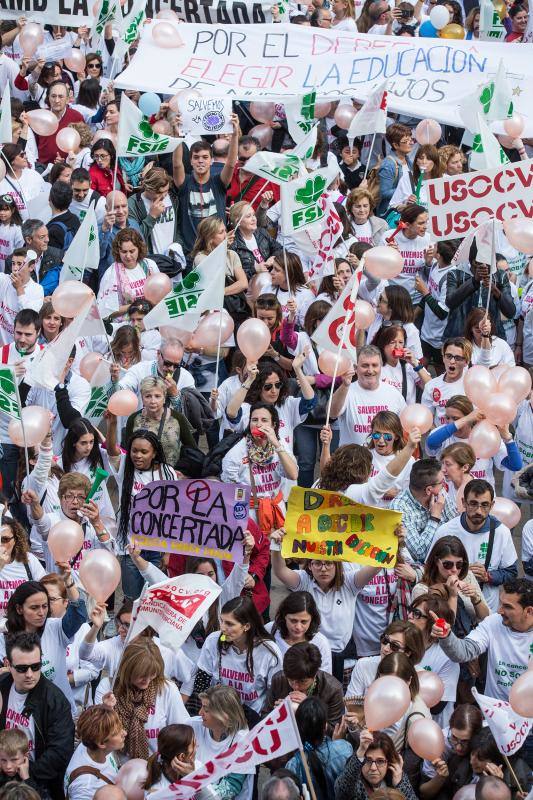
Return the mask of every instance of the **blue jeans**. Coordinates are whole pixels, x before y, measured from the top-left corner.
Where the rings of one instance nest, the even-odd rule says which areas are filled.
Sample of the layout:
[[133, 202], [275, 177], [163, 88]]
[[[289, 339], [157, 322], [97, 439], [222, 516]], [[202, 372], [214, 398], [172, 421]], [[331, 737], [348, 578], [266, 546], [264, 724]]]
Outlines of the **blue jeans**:
[[[121, 564], [122, 586], [124, 596], [132, 600], [136, 600], [140, 595], [145, 582], [143, 577], [129, 555], [121, 556]], [[144, 559], [152, 564], [160, 566], [161, 552], [141, 550], [141, 555]]]
[[3, 493], [8, 500], [12, 499], [14, 484], [16, 480], [21, 449], [16, 445], [8, 443], [2, 443], [2, 457], [0, 461], [0, 472], [2, 477]]
[[[317, 458], [321, 446], [319, 436], [321, 428], [309, 426], [303, 423], [294, 428], [294, 447], [299, 467], [298, 485], [304, 487], [311, 487], [314, 482], [314, 475]], [[331, 445], [331, 450], [332, 454], [337, 448], [339, 443], [339, 431], [334, 429]]]

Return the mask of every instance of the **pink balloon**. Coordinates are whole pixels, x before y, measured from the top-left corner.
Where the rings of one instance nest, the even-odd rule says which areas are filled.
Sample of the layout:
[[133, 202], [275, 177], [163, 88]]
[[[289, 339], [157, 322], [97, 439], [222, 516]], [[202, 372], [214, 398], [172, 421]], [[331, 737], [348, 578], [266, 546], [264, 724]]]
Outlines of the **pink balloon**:
[[184, 43], [180, 35], [173, 24], [167, 21], [162, 21], [155, 24], [152, 29], [152, 38], [155, 45], [162, 48], [167, 49], [179, 48], [184, 46]]
[[510, 692], [509, 701], [512, 708], [516, 713], [523, 717], [529, 718], [533, 717], [533, 671], [530, 668], [515, 681], [511, 687]]
[[237, 334], [237, 341], [239, 348], [246, 358], [248, 362], [257, 362], [270, 346], [271, 342], [271, 335], [269, 329], [263, 321], [255, 318], [249, 318], [244, 321], [239, 328]]
[[356, 328], [361, 330], [366, 329], [372, 324], [375, 318], [375, 311], [371, 304], [363, 300], [356, 299], [354, 303], [354, 320]]
[[47, 541], [47, 545], [53, 557], [56, 562], [68, 562], [82, 549], [84, 538], [84, 533], [80, 524], [73, 520], [67, 519], [58, 522], [51, 527]]
[[189, 99], [197, 99], [201, 97], [201, 93], [194, 89], [185, 89], [180, 91], [170, 99], [169, 103], [169, 107], [173, 112], [178, 113], [180, 110], [180, 105], [183, 107]]
[[523, 217], [504, 220], [503, 224], [504, 232], [510, 244], [518, 250], [527, 254], [533, 254], [533, 220]]
[[364, 698], [364, 715], [367, 728], [371, 731], [379, 731], [397, 722], [407, 711], [411, 702], [411, 696], [407, 683], [399, 677], [392, 675], [387, 675], [374, 680], [369, 687]]
[[370, 248], [364, 255], [364, 265], [367, 271], [374, 277], [382, 279], [392, 279], [402, 272], [404, 261], [400, 253], [395, 249], [385, 245]]
[[517, 525], [518, 525], [521, 519], [521, 509], [516, 503], [509, 499], [504, 497], [496, 497], [494, 503], [491, 514], [498, 519], [505, 525], [511, 529]]
[[14, 444], [20, 447], [24, 447], [24, 436], [28, 447], [38, 446], [41, 443], [49, 431], [50, 427], [50, 411], [39, 406], [27, 406], [22, 408], [21, 415], [22, 422], [14, 419], [9, 422], [8, 429], [8, 433], [9, 437]]
[[316, 102], [314, 109], [314, 119], [321, 119], [327, 117], [330, 113], [332, 104], [329, 102]]
[[422, 434], [432, 429], [433, 423], [433, 416], [430, 410], [426, 406], [416, 403], [407, 405], [400, 413], [400, 419], [403, 428], [406, 432], [410, 432], [414, 428], [418, 428]]
[[498, 390], [503, 391], [505, 390], [499, 385], [499, 381], [503, 374], [509, 370], [510, 366], [507, 364], [500, 364], [495, 367], [491, 369], [491, 371], [498, 385], [497, 386]]
[[499, 450], [501, 445], [501, 437], [497, 428], [490, 422], [486, 420], [482, 420], [475, 425], [469, 437], [468, 442], [472, 447], [477, 458], [490, 458], [496, 454]]
[[[224, 344], [234, 330], [234, 321], [227, 311], [223, 308], [222, 312], [216, 311], [210, 312], [201, 319], [193, 335], [190, 345], [193, 347], [217, 347], [220, 335], [221, 344]], [[222, 326], [222, 331], [220, 332], [220, 326]]]
[[428, 707], [431, 708], [439, 703], [443, 696], [445, 687], [443, 681], [437, 673], [429, 670], [422, 670], [417, 671], [420, 687], [419, 693], [422, 698]]
[[75, 151], [79, 148], [81, 141], [79, 133], [73, 128], [68, 127], [59, 130], [56, 136], [56, 143], [59, 149], [65, 152]]
[[164, 341], [169, 342], [179, 341], [185, 347], [190, 341], [192, 337], [192, 332], [173, 326], [168, 325], [166, 326], [160, 326], [159, 330], [162, 338]]
[[[326, 375], [333, 377], [334, 374], [338, 376], [344, 375], [351, 368], [352, 364], [349, 358], [343, 354], [334, 353], [328, 350], [323, 350], [320, 354], [318, 360], [318, 365], [321, 372]], [[338, 360], [337, 368], [335, 371], [335, 366]]]
[[80, 49], [76, 48], [72, 48], [68, 55], [64, 59], [64, 63], [68, 69], [75, 73], [82, 72], [85, 70], [86, 65], [86, 61], [85, 56]]
[[413, 752], [422, 758], [431, 761], [442, 757], [445, 747], [444, 737], [441, 729], [436, 722], [431, 719], [416, 719], [409, 727], [408, 732], [408, 742]]
[[180, 22], [179, 18], [175, 11], [171, 9], [161, 9], [155, 16], [156, 19], [171, 21], [178, 23]]
[[26, 112], [26, 116], [29, 125], [34, 132], [35, 133], [42, 136], [49, 136], [54, 134], [58, 128], [58, 119], [52, 112], [46, 109], [37, 109]]
[[346, 130], [350, 127], [350, 124], [356, 113], [356, 111], [352, 104], [342, 104], [337, 107], [334, 114], [334, 121], [339, 128]]
[[156, 305], [172, 290], [172, 283], [169, 277], [165, 274], [160, 272], [149, 275], [146, 280], [144, 288], [144, 298], [154, 305]]
[[24, 55], [25, 56], [33, 56], [38, 47], [44, 42], [44, 35], [41, 26], [36, 23], [27, 23], [24, 27], [19, 36], [19, 42]]
[[60, 283], [54, 291], [51, 299], [54, 310], [60, 315], [70, 319], [74, 318], [94, 295], [90, 287], [78, 281], [68, 280]]
[[273, 129], [267, 125], [261, 124], [254, 127], [249, 131], [249, 135], [253, 136], [258, 139], [262, 148], [267, 148], [271, 145], [273, 136]]
[[116, 148], [117, 138], [116, 134], [104, 129], [103, 129], [96, 132], [93, 137], [93, 144], [102, 139], [107, 139], [111, 141]]
[[475, 800], [476, 784], [467, 784], [459, 789], [453, 796], [453, 800]]
[[467, 370], [464, 374], [463, 384], [465, 393], [472, 403], [477, 406], [490, 394], [496, 392], [497, 385], [493, 374], [487, 367], [480, 365], [475, 365]]
[[529, 371], [522, 367], [518, 366], [508, 367], [498, 377], [498, 391], [507, 393], [518, 402], [527, 398], [531, 392], [532, 384], [532, 380]]
[[480, 409], [486, 416], [488, 420], [498, 426], [508, 425], [515, 419], [517, 412], [517, 404], [508, 393], [496, 392], [485, 396], [476, 403]]
[[439, 141], [442, 134], [442, 130], [440, 124], [432, 119], [423, 119], [418, 124], [415, 130], [415, 137], [417, 142], [421, 145], [429, 144], [432, 145], [436, 145]]
[[269, 271], [266, 272], [258, 273], [250, 280], [247, 292], [247, 297], [250, 301], [254, 302], [262, 292], [263, 289], [271, 283], [271, 277]]
[[254, 101], [250, 103], [249, 111], [252, 117], [257, 121], [261, 123], [266, 123], [273, 120], [276, 110], [275, 104], [270, 102]]
[[172, 129], [170, 123], [165, 119], [160, 119], [155, 122], [152, 126], [152, 130], [157, 133], [164, 135], [171, 135]]
[[136, 758], [128, 761], [121, 767], [115, 779], [115, 783], [122, 788], [128, 800], [144, 800], [144, 784], [147, 779], [147, 762], [143, 759]]
[[512, 149], [515, 147], [514, 140], [512, 137], [501, 134], [497, 134], [497, 138], [503, 148]]
[[525, 127], [525, 120], [519, 113], [515, 112], [511, 117], [504, 120], [503, 125], [506, 134], [513, 138], [517, 138], [521, 137]]
[[119, 562], [113, 554], [103, 549], [96, 549], [84, 554], [79, 567], [79, 577], [87, 592], [99, 603], [104, 603], [115, 590], [121, 581], [121, 571]]
[[95, 352], [88, 352], [81, 360], [79, 364], [79, 374], [88, 381], [90, 382], [97, 368], [103, 359], [102, 354]]
[[138, 410], [138, 399], [136, 394], [132, 391], [128, 389], [122, 389], [111, 395], [108, 404], [108, 410], [113, 414], [117, 416], [128, 416]]

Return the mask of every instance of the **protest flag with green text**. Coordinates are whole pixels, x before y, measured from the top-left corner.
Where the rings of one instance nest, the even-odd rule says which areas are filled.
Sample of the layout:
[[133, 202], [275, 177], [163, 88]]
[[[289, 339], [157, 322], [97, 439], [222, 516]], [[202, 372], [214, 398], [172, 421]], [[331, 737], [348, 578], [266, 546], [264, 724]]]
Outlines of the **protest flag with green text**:
[[117, 156], [123, 157], [130, 156], [145, 156], [172, 152], [182, 143], [183, 139], [156, 133], [152, 128], [148, 120], [134, 103], [124, 93], [121, 100], [120, 117], [118, 129], [118, 139]]

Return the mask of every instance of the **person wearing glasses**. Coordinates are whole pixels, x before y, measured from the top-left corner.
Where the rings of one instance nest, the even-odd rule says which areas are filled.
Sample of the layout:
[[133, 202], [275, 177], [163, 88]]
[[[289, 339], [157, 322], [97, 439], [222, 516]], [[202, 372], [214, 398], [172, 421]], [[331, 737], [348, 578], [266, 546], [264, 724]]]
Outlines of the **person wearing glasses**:
[[396, 788], [406, 800], [417, 800], [417, 796], [403, 768], [403, 759], [396, 749], [390, 736], [383, 732], [374, 732], [364, 729], [361, 733], [358, 749], [347, 763], [345, 769], [335, 782], [335, 800], [366, 800], [373, 795], [376, 790], [388, 787]]
[[14, 200], [22, 220], [29, 219], [28, 204], [42, 193], [46, 196], [49, 190], [49, 186], [35, 169], [30, 168], [24, 144], [20, 141], [16, 143], [7, 143], [2, 146], [2, 157], [6, 166], [6, 175], [0, 182], [0, 194], [5, 195], [10, 195]]
[[386, 128], [386, 139], [392, 151], [379, 165], [378, 172], [380, 195], [380, 201], [376, 211], [377, 216], [383, 217], [388, 208], [393, 194], [404, 171], [410, 171], [410, 165], [408, 157], [413, 148], [413, 139], [411, 129], [405, 125], [398, 123], [394, 123]]
[[7, 672], [0, 677], [0, 694], [2, 701], [2, 710], [0, 714], [0, 726], [2, 730], [9, 726], [23, 730], [29, 739], [32, 756], [29, 762], [30, 778], [41, 788], [41, 796], [48, 796], [55, 800], [63, 800], [63, 775], [74, 750], [74, 725], [68, 701], [55, 679], [48, 679], [42, 671], [45, 658], [39, 636], [36, 632], [20, 632], [10, 638], [6, 648]]
[[45, 570], [35, 555], [29, 551], [29, 544], [27, 535], [21, 524], [10, 517], [4, 516], [0, 530], [0, 616], [5, 617], [8, 600], [18, 586], [28, 580], [40, 580], [45, 574]]
[[457, 536], [465, 547], [470, 564], [470, 568], [482, 587], [484, 597], [492, 612], [497, 612], [499, 604], [499, 587], [506, 582], [518, 576], [518, 558], [509, 528], [491, 515], [495, 494], [492, 485], [485, 480], [474, 479], [465, 486], [464, 493], [465, 512], [442, 525], [435, 534], [434, 543], [445, 536]]
[[421, 403], [427, 407], [434, 416], [434, 426], [437, 428], [445, 423], [447, 401], [453, 396], [465, 394], [463, 382], [465, 372], [469, 366], [472, 354], [472, 344], [462, 337], [446, 339], [442, 347], [442, 353], [445, 370], [443, 374], [432, 379], [426, 383], [422, 394]]
[[116, 150], [110, 139], [102, 138], [94, 143], [91, 150], [91, 157], [94, 161], [89, 168], [89, 172], [91, 180], [91, 188], [98, 191], [105, 198], [111, 191], [118, 190], [127, 194], [129, 189], [123, 177], [120, 166], [115, 173]]

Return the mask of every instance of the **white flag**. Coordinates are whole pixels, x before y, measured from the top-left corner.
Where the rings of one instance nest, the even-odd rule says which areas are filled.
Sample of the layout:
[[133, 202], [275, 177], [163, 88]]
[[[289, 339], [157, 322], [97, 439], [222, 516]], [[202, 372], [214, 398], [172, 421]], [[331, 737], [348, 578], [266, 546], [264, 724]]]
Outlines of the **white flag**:
[[316, 92], [313, 90], [305, 95], [286, 99], [283, 101], [289, 133], [297, 145], [308, 136], [312, 129], [317, 127], [318, 122], [314, 117], [314, 113], [316, 97]]
[[155, 133], [148, 120], [139, 109], [124, 93], [121, 100], [120, 116], [118, 130], [118, 143], [117, 156], [145, 156], [155, 154], [171, 153], [182, 143], [183, 139]]
[[84, 218], [70, 245], [63, 256], [63, 265], [59, 282], [66, 280], [81, 280], [85, 269], [93, 270], [98, 268], [100, 257], [100, 253], [97, 221], [93, 205], [90, 205]]
[[361, 108], [355, 115], [352, 120], [346, 136], [351, 147], [355, 138], [356, 137], [371, 133], [369, 134], [385, 133], [386, 129], [387, 107], [387, 85], [388, 81], [384, 81], [378, 88], [371, 93]]
[[128, 639], [130, 641], [141, 633], [148, 625], [156, 630], [162, 643], [175, 651], [180, 648], [198, 622], [217, 599], [221, 592], [221, 587], [210, 578], [200, 574], [183, 574], [146, 588], [137, 609], [137, 615], [130, 628]]
[[90, 38], [101, 36], [103, 33], [106, 25], [114, 21], [116, 18], [121, 19], [120, 8], [119, 3], [115, 0], [101, 0], [97, 7], [97, 14], [94, 16], [90, 34]]
[[129, 11], [124, 17], [121, 13], [117, 13], [114, 26], [119, 32], [119, 36], [116, 42], [112, 57], [120, 63], [132, 44], [138, 39], [142, 27], [146, 18], [146, 4], [145, 0], [133, 0]]
[[105, 329], [102, 322], [93, 296], [85, 304], [77, 315], [63, 331], [33, 359], [27, 371], [30, 385], [36, 385], [51, 390], [60, 382], [62, 373], [74, 345], [79, 338], [105, 334]]
[[311, 158], [312, 155], [316, 146], [317, 140], [318, 125], [314, 125], [311, 129], [296, 145], [291, 151], [287, 151], [287, 155], [297, 156], [304, 161], [307, 159]]
[[498, 41], [504, 39], [506, 35], [506, 30], [492, 0], [481, 0], [480, 5], [479, 38], [480, 41]]
[[14, 419], [20, 420], [20, 408], [18, 396], [17, 385], [14, 368], [6, 365], [0, 365], [0, 411]]
[[109, 397], [108, 398], [107, 386], [111, 380], [110, 367], [108, 361], [102, 360], [96, 369], [90, 381], [91, 391], [90, 399], [83, 411], [83, 417], [90, 420], [95, 427], [99, 425], [107, 408]]
[[507, 757], [514, 755], [521, 748], [533, 725], [533, 718], [523, 718], [512, 709], [509, 702], [495, 699], [479, 693], [474, 687], [472, 693], [493, 735], [500, 752]]
[[495, 169], [506, 163], [509, 163], [509, 159], [502, 148], [483, 117], [478, 112], [477, 117], [478, 133], [474, 138], [470, 160], [470, 168], [474, 170], [488, 170]]
[[276, 153], [268, 151], [259, 151], [247, 161], [245, 167], [246, 171], [258, 176], [274, 184], [279, 185], [290, 182], [293, 178], [307, 174], [307, 170], [298, 156], [291, 153]]
[[281, 186], [282, 229], [286, 233], [293, 231], [298, 231], [321, 220], [325, 215], [325, 209], [319, 201], [331, 181], [331, 173], [328, 167], [314, 171], [308, 175], [294, 180]]
[[3, 93], [0, 108], [0, 143], [12, 143], [12, 125], [10, 93], [9, 82], [7, 82]]
[[175, 285], [171, 292], [150, 311], [143, 320], [145, 329], [152, 329], [164, 325], [172, 325], [191, 332], [195, 330], [202, 314], [207, 311], [220, 311], [223, 307], [227, 250], [227, 243], [225, 239], [204, 259], [197, 266]]
[[363, 269], [361, 262], [348, 282], [343, 291], [334, 305], [322, 321], [311, 337], [320, 348], [337, 353], [342, 340], [344, 326], [346, 321], [346, 330], [343, 343], [342, 352], [350, 357], [352, 361], [357, 361], [357, 332], [354, 314], [346, 314], [349, 310], [353, 309], [362, 276]]
[[230, 773], [250, 774], [255, 772], [255, 768], [265, 762], [294, 751], [303, 749], [290, 699], [288, 697], [260, 722], [241, 740], [232, 744], [226, 751], [217, 755], [198, 769], [174, 783], [153, 793], [149, 800], [187, 800], [207, 786], [218, 782], [221, 778]]
[[506, 119], [513, 114], [512, 92], [506, 77], [506, 71], [502, 60], [500, 61], [497, 73], [493, 79], [482, 85], [473, 93], [467, 96], [459, 105], [459, 113], [467, 129], [474, 134], [480, 132], [477, 118], [478, 113], [482, 115], [487, 122]]

